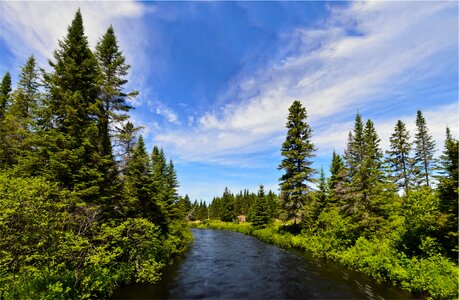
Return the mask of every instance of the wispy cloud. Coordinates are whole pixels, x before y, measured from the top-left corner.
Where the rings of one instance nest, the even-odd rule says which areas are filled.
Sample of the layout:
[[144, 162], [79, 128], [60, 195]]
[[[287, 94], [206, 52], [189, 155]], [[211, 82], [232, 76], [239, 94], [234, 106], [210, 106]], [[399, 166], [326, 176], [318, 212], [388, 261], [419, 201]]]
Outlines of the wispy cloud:
[[[345, 8], [334, 9], [327, 20], [319, 28], [299, 28], [283, 37], [284, 47], [273, 60], [249, 73], [240, 74], [230, 84], [231, 88], [219, 96], [228, 104], [203, 114], [193, 129], [168, 130], [156, 136], [156, 141], [170, 145], [183, 160], [196, 161], [208, 160], [218, 163], [226, 163], [232, 156], [259, 152], [280, 145], [284, 131], [284, 125], [289, 106], [294, 99], [301, 100], [308, 110], [310, 121], [316, 130], [316, 143], [319, 148], [344, 147], [346, 138], [341, 136], [342, 126], [353, 127], [349, 122], [358, 110], [373, 110], [371, 117], [378, 117], [381, 124], [388, 124], [411, 108], [413, 115], [421, 103], [415, 98], [417, 92], [427, 80], [434, 79], [457, 62], [457, 2], [392, 2], [374, 1], [370, 2], [356, 2]], [[429, 126], [444, 128], [444, 122], [434, 123], [441, 120], [433, 118]], [[388, 110], [394, 110], [387, 121], [379, 114]], [[449, 110], [447, 119], [453, 120], [458, 110]], [[448, 103], [457, 102], [457, 92], [455, 98], [443, 99]], [[405, 108], [398, 113], [400, 107]]]
[[11, 65], [17, 66], [22, 65], [27, 57], [34, 53], [41, 67], [48, 67], [47, 60], [52, 58], [52, 53], [58, 46], [58, 40], [62, 40], [66, 36], [68, 26], [71, 22], [77, 9], [80, 8], [84, 19], [85, 33], [88, 37], [91, 48], [94, 48], [97, 42], [105, 32], [109, 25], [113, 25], [119, 40], [120, 47], [125, 54], [128, 63], [132, 65], [134, 72], [130, 73], [129, 81], [135, 82], [131, 89], [142, 89], [145, 85], [146, 74], [160, 67], [158, 62], [153, 59], [149, 60], [145, 51], [148, 47], [154, 33], [150, 33], [149, 39], [145, 38], [144, 33], [147, 32], [145, 25], [141, 20], [142, 16], [149, 13], [155, 13], [155, 5], [146, 6], [139, 2], [133, 1], [28, 1], [7, 1], [0, 3], [0, 36], [14, 55], [15, 62]]
[[[423, 114], [425, 118], [429, 132], [432, 136], [436, 144], [437, 151], [442, 151], [446, 134], [446, 127], [450, 128], [453, 135], [458, 136], [459, 132], [458, 123], [459, 125], [458, 103], [453, 103], [448, 105], [443, 105], [435, 107], [429, 110], [424, 110]], [[314, 137], [314, 141], [319, 147], [319, 154], [330, 156], [333, 150], [341, 151], [345, 148], [349, 132], [354, 128], [354, 121], [350, 122], [336, 123], [331, 126]], [[394, 130], [396, 122], [400, 120], [406, 124], [406, 127], [409, 132], [413, 143], [416, 130], [415, 122], [416, 116], [416, 110], [414, 107], [412, 114], [386, 118], [382, 120], [375, 120], [375, 126], [381, 141], [380, 147], [384, 150], [390, 149], [390, 137]], [[367, 119], [366, 115], [362, 115], [363, 119]]]
[[171, 108], [164, 104], [163, 102], [159, 101], [147, 101], [147, 104], [151, 111], [165, 118], [168, 122], [176, 125], [180, 125], [181, 123], [179, 120], [177, 113]]

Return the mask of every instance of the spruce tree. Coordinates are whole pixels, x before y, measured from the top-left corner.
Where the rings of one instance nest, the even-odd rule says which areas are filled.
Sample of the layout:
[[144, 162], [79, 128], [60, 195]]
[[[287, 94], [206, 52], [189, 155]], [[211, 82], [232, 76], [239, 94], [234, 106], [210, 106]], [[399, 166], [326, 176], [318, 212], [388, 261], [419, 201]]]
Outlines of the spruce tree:
[[39, 94], [38, 90], [39, 84], [39, 78], [34, 57], [30, 56], [22, 68], [19, 74], [19, 81], [17, 90], [12, 94], [10, 107], [5, 116], [3, 124], [6, 135], [4, 135], [4, 141], [2, 146], [7, 154], [8, 165], [12, 165], [17, 163], [19, 156], [31, 158], [27, 153], [33, 148], [32, 131], [36, 130], [37, 111], [39, 99]]
[[69, 189], [86, 201], [94, 201], [100, 197], [100, 190], [104, 175], [101, 168], [105, 163], [100, 154], [100, 138], [98, 128], [98, 120], [100, 103], [98, 99], [99, 93], [99, 70], [97, 61], [88, 46], [87, 38], [84, 33], [83, 21], [79, 9], [68, 29], [67, 34], [63, 41], [59, 41], [59, 47], [54, 53], [54, 62], [49, 62], [54, 71], [44, 76], [50, 93], [49, 109], [51, 117], [52, 130], [44, 138], [48, 139], [50, 144], [54, 145], [50, 152], [48, 167], [43, 171], [52, 179], [60, 183], [62, 187]]
[[446, 213], [454, 214], [457, 219], [458, 212], [458, 199], [459, 195], [458, 190], [459, 182], [458, 178], [459, 174], [458, 168], [459, 140], [453, 138], [449, 128], [446, 128], [446, 138], [444, 144], [444, 151], [440, 158], [439, 171], [440, 171], [438, 190], [440, 195], [441, 207], [442, 211]]
[[10, 107], [11, 103], [11, 95], [12, 89], [11, 76], [9, 72], [6, 72], [2, 79], [0, 86], [0, 169], [3, 169], [12, 165], [12, 156], [11, 147], [8, 137], [12, 135], [10, 126], [7, 126], [6, 117]]
[[389, 157], [387, 159], [392, 176], [393, 182], [399, 186], [399, 188], [404, 190], [406, 195], [411, 185], [410, 175], [411, 177], [411, 166], [412, 162], [410, 158], [411, 146], [410, 141], [410, 137], [409, 133], [406, 128], [404, 123], [400, 120], [398, 120], [395, 126], [394, 132], [390, 138], [390, 150], [386, 151]]
[[366, 172], [364, 172], [365, 142], [364, 129], [364, 125], [360, 114], [357, 114], [355, 119], [353, 131], [349, 132], [347, 146], [345, 152], [346, 182], [344, 190], [345, 197], [342, 199], [341, 208], [348, 214], [353, 214], [363, 209], [360, 206], [364, 203], [363, 192], [365, 188], [365, 178]]
[[449, 256], [455, 260], [458, 260], [457, 251], [459, 250], [458, 243], [458, 204], [459, 194], [458, 190], [459, 182], [458, 158], [459, 154], [459, 140], [452, 137], [450, 130], [446, 127], [446, 139], [444, 145], [444, 150], [440, 158], [438, 182], [439, 180], [438, 191], [440, 200], [439, 207], [444, 219], [446, 219], [443, 226], [440, 230], [441, 233], [440, 240], [445, 247]]
[[126, 101], [132, 98], [139, 92], [124, 92], [124, 86], [128, 81], [124, 78], [128, 75], [129, 65], [125, 63], [125, 58], [119, 48], [116, 36], [111, 25], [97, 44], [95, 54], [99, 64], [101, 79], [100, 94], [99, 96], [102, 101], [100, 106], [99, 129], [101, 138], [102, 152], [102, 156], [109, 156], [113, 161], [110, 128], [117, 128], [115, 125], [121, 124], [128, 119], [127, 112], [132, 108]]
[[234, 210], [234, 197], [231, 193], [227, 187], [226, 186], [221, 200], [222, 204], [221, 205], [221, 213], [220, 211], [221, 216], [221, 220], [225, 222], [229, 222], [233, 221], [236, 216]]
[[435, 143], [431, 135], [429, 134], [425, 119], [422, 113], [419, 109], [417, 112], [416, 125], [416, 131], [414, 143], [414, 148], [415, 152], [414, 157], [414, 164], [415, 172], [417, 176], [417, 185], [419, 186], [423, 185], [430, 186], [431, 184], [431, 174], [434, 161]]
[[270, 211], [264, 190], [264, 189], [263, 185], [260, 185], [260, 186], [257, 197], [254, 204], [251, 209], [252, 210], [251, 215], [251, 220], [253, 227], [258, 228], [262, 228], [269, 224], [271, 222]]
[[313, 217], [316, 219], [322, 211], [323, 210], [328, 206], [329, 192], [327, 181], [323, 168], [321, 168], [320, 172], [318, 190], [317, 190], [315, 199], [316, 201], [315, 210], [315, 214], [317, 214]]
[[135, 127], [132, 123], [128, 121], [120, 127], [119, 133], [117, 134], [118, 146], [117, 144], [118, 152], [119, 168], [122, 174], [125, 172], [126, 162], [130, 160], [132, 156], [133, 152], [135, 146], [136, 134], [140, 129], [139, 127]]
[[126, 181], [125, 185], [126, 189], [126, 195], [129, 200], [128, 209], [131, 215], [138, 216], [142, 216], [150, 219], [157, 224], [160, 223], [156, 219], [159, 208], [155, 204], [153, 197], [152, 184], [152, 169], [150, 159], [145, 147], [145, 144], [142, 135], [140, 135], [137, 143], [134, 149], [131, 159], [127, 162]]
[[12, 88], [11, 76], [9, 72], [6, 72], [2, 79], [0, 86], [0, 121], [4, 119], [10, 105]]
[[313, 175], [317, 172], [311, 167], [315, 149], [311, 139], [312, 130], [306, 121], [307, 115], [306, 110], [299, 101], [294, 101], [289, 110], [289, 114], [286, 126], [288, 130], [286, 139], [282, 146], [281, 153], [284, 157], [281, 162], [278, 168], [286, 172], [280, 179], [280, 184], [282, 204], [289, 217], [293, 217], [295, 225], [299, 213], [303, 206], [311, 203], [311, 198], [310, 194], [311, 188], [309, 184], [314, 182]]
[[334, 149], [332, 156], [332, 160], [330, 168], [330, 177], [328, 182], [329, 198], [330, 204], [336, 205], [339, 200], [343, 198], [344, 187], [345, 183], [345, 167], [344, 162], [341, 156], [337, 154]]
[[[165, 201], [166, 207], [167, 216], [169, 220], [176, 220], [179, 216], [179, 212], [177, 206], [178, 197], [177, 190], [179, 186], [175, 169], [171, 159], [166, 167], [166, 172], [165, 176], [166, 176], [167, 189]], [[207, 212], [207, 206], [206, 208], [206, 214]]]

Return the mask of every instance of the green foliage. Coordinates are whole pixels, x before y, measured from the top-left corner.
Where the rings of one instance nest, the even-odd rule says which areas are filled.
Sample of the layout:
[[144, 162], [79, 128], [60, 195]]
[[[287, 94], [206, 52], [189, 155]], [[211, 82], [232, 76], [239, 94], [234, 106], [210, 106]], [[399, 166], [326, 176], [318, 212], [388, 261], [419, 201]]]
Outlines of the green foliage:
[[251, 208], [252, 212], [251, 213], [251, 217], [252, 225], [256, 228], [262, 228], [271, 223], [271, 217], [270, 208], [265, 195], [263, 185], [261, 185], [258, 194], [257, 198], [254, 204]]
[[[20, 72], [17, 90], [13, 92], [9, 72], [4, 76], [0, 88], [0, 299], [82, 299], [107, 297], [120, 285], [132, 282], [155, 282], [161, 276], [161, 268], [186, 250], [192, 238], [191, 233], [175, 214], [178, 182], [172, 160], [164, 172], [159, 174], [162, 185], [154, 187], [153, 169], [142, 138], [135, 144], [137, 129], [128, 120], [127, 112], [130, 107], [125, 101], [137, 93], [125, 93], [123, 87], [129, 66], [125, 64], [111, 26], [97, 46], [96, 56], [89, 48], [79, 9], [55, 53], [51, 72], [44, 75], [44, 92], [39, 89], [40, 80], [34, 58], [30, 57]], [[116, 162], [112, 147], [114, 140], [112, 128], [118, 140], [116, 150], [120, 161]]]
[[311, 167], [312, 163], [311, 158], [315, 156], [313, 152], [316, 150], [314, 145], [311, 141], [312, 130], [306, 122], [307, 115], [306, 110], [299, 101], [294, 101], [289, 110], [289, 114], [286, 126], [288, 130], [285, 142], [282, 145], [281, 153], [283, 158], [278, 168], [285, 171], [280, 179], [281, 199], [282, 204], [289, 216], [294, 218], [295, 222], [300, 211], [303, 206], [310, 204], [311, 200], [310, 193], [311, 188], [309, 183], [314, 182], [313, 176], [316, 171]]
[[429, 133], [426, 123], [425, 119], [423, 116], [422, 112], [418, 110], [416, 120], [416, 131], [414, 143], [414, 170], [416, 177], [416, 183], [419, 187], [423, 185], [430, 186], [431, 184], [431, 178], [432, 166], [434, 162], [435, 143], [432, 137]]
[[390, 150], [385, 152], [389, 155], [387, 160], [391, 171], [391, 177], [394, 183], [398, 185], [400, 189], [407, 193], [412, 184], [411, 182], [412, 168], [411, 169], [412, 162], [410, 155], [411, 150], [410, 137], [409, 133], [406, 129], [405, 124], [400, 120], [398, 120], [395, 126], [394, 132], [390, 138]]

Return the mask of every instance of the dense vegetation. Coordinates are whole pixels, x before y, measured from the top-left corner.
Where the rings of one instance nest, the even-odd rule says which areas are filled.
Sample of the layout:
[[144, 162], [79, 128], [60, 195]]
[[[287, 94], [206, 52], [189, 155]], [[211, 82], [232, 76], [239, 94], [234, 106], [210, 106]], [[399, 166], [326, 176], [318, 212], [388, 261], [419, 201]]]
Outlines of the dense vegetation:
[[109, 295], [119, 285], [130, 281], [153, 282], [160, 276], [160, 269], [176, 255], [184, 251], [191, 237], [179, 214], [177, 189], [178, 183], [172, 161], [168, 162], [163, 151], [155, 146], [150, 156], [147, 152], [142, 136], [136, 137], [137, 130], [129, 120], [130, 100], [137, 92], [127, 92], [124, 87], [129, 68], [119, 48], [113, 28], [109, 28], [99, 41], [94, 51], [89, 49], [81, 15], [78, 11], [58, 49], [54, 51], [54, 59], [50, 61], [51, 71], [39, 70], [32, 55], [20, 70], [18, 86], [13, 90], [11, 76], [7, 72], [2, 79], [0, 89], [0, 299], [38, 299], [91, 298]]
[[[251, 224], [228, 224], [211, 221], [208, 226], [251, 233], [266, 241], [285, 247], [300, 247], [320, 256], [332, 258], [381, 280], [387, 280], [414, 292], [427, 292], [435, 298], [458, 298], [458, 265], [458, 140], [452, 137], [447, 127], [443, 153], [438, 160], [434, 158], [435, 145], [421, 111], [417, 112], [415, 137], [413, 143], [403, 121], [399, 120], [390, 139], [390, 149], [384, 154], [380, 146], [380, 140], [371, 120], [363, 121], [360, 114], [356, 115], [354, 128], [349, 134], [347, 147], [343, 156], [333, 151], [329, 178], [325, 177], [323, 170], [319, 172], [311, 168], [315, 148], [311, 140], [311, 129], [306, 122], [306, 109], [296, 100], [291, 107], [287, 123], [288, 133], [281, 150], [284, 157], [279, 167], [285, 172], [280, 179], [281, 195], [265, 197], [262, 187], [258, 195], [245, 193], [251, 197], [242, 197], [242, 203], [226, 190], [221, 198], [215, 198], [208, 208], [210, 220], [233, 221], [238, 214], [248, 214]], [[272, 225], [274, 219], [284, 220], [284, 225]], [[311, 175], [319, 173], [319, 178]]]

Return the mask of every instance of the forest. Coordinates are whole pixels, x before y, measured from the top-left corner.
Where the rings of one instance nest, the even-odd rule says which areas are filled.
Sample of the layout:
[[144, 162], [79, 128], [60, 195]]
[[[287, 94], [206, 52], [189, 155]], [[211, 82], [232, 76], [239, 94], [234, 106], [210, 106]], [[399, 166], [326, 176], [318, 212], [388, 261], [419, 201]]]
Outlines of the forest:
[[[179, 184], [174, 164], [159, 146], [147, 150], [141, 131], [130, 119], [131, 102], [139, 92], [126, 90], [129, 68], [111, 25], [91, 50], [84, 29], [82, 16], [79, 9], [49, 62], [48, 71], [38, 66], [33, 54], [24, 62], [15, 85], [9, 72], [3, 75], [0, 85], [0, 299], [102, 298], [111, 295], [118, 287], [134, 282], [155, 283], [160, 277], [162, 268], [187, 250], [192, 238], [188, 226], [195, 226], [234, 230], [254, 235], [262, 240], [279, 246], [301, 248], [318, 256], [334, 260], [382, 281], [386, 281], [423, 296], [444, 299], [458, 298], [458, 160], [459, 142], [446, 127], [444, 145], [436, 146], [421, 110], [416, 112], [416, 132], [410, 133], [402, 120], [397, 121], [390, 139], [390, 148], [384, 152], [374, 122], [357, 114], [343, 154], [332, 152], [329, 172], [313, 168], [315, 149], [312, 127], [308, 124], [306, 108], [298, 101], [292, 102], [286, 124], [287, 134], [281, 149], [282, 159], [278, 167], [283, 174], [279, 181], [280, 191], [266, 191], [262, 184], [256, 193], [244, 190], [234, 194], [227, 188], [210, 202], [190, 200], [188, 196], [181, 197], [177, 191]], [[435, 153], [440, 147], [442, 153], [438, 158]]]
[[173, 162], [167, 161], [164, 151], [155, 145], [149, 154], [139, 130], [129, 119], [130, 101], [138, 92], [125, 90], [129, 68], [119, 47], [117, 38], [111, 25], [100, 39], [95, 49], [90, 49], [84, 31], [82, 15], [78, 10], [58, 48], [54, 51], [49, 73], [38, 66], [33, 55], [29, 57], [20, 71], [17, 86], [13, 88], [11, 75], [7, 72], [2, 79], [0, 89], [0, 299], [77, 299], [105, 297], [111, 294], [118, 286], [132, 282], [155, 282], [161, 274], [161, 268], [186, 249], [192, 238], [176, 207], [178, 182]]
[[[436, 298], [454, 299], [458, 297], [457, 281], [459, 276], [458, 261], [458, 140], [452, 136], [449, 129], [445, 129], [445, 138], [442, 155], [437, 159], [435, 155], [436, 146], [421, 111], [417, 111], [414, 139], [410, 139], [410, 133], [402, 121], [398, 120], [390, 137], [390, 149], [383, 153], [380, 145], [381, 141], [371, 120], [363, 121], [361, 114], [356, 115], [353, 129], [349, 133], [344, 156], [333, 151], [329, 171], [330, 176], [326, 179], [324, 170], [315, 170], [312, 166], [315, 149], [312, 136], [312, 130], [308, 123], [306, 110], [298, 100], [290, 106], [287, 125], [288, 133], [281, 149], [283, 159], [278, 167], [284, 173], [279, 180], [281, 192], [279, 196], [271, 192], [266, 194], [262, 185], [257, 194], [246, 191], [233, 195], [227, 188], [221, 197], [214, 198], [208, 208], [208, 215], [200, 213], [205, 227], [234, 230], [255, 235], [265, 241], [284, 247], [302, 248], [318, 256], [333, 259], [381, 280], [388, 281], [416, 293], [428, 295]], [[248, 223], [237, 224], [237, 215], [247, 215]], [[198, 211], [207, 208], [199, 204]], [[234, 223], [219, 223], [214, 220], [226, 222]]]

